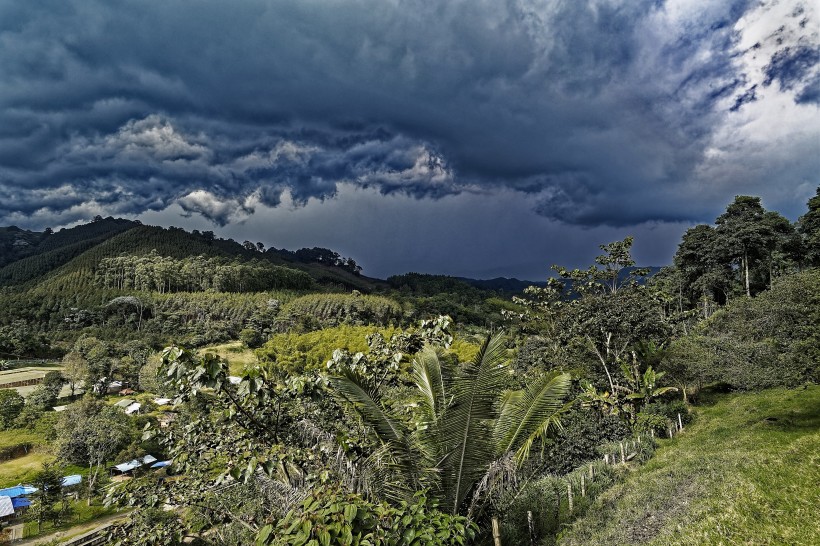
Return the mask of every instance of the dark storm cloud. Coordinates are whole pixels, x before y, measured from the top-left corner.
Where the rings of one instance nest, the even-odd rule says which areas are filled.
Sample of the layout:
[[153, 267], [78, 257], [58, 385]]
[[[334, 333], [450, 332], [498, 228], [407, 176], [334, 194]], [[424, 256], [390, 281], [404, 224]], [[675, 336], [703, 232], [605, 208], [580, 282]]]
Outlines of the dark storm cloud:
[[[223, 225], [252, 215], [256, 204], [277, 206], [285, 191], [296, 205], [336, 196], [341, 182], [425, 199], [509, 188], [532, 195], [532, 207], [547, 218], [584, 225], [624, 225], [650, 220], [677, 221], [705, 217], [716, 205], [696, 188], [703, 179], [732, 193], [742, 178], [704, 160], [739, 142], [738, 132], [728, 131], [724, 142], [714, 142], [719, 129], [759, 102], [759, 86], [793, 92], [795, 102], [812, 103], [817, 98], [818, 52], [811, 11], [794, 1], [785, 25], [741, 52], [738, 26], [758, 4], [754, 2], [577, 1], [457, 1], [449, 2], [364, 0], [344, 2], [296, 1], [107, 2], [55, 1], [0, 3], [0, 223], [23, 217], [69, 221], [98, 210], [114, 214], [136, 214], [177, 204], [188, 214], [202, 214]], [[756, 54], [765, 59], [766, 69], [757, 75], [744, 62]], [[805, 184], [803, 170], [792, 177]], [[769, 173], [757, 174], [759, 185]]]

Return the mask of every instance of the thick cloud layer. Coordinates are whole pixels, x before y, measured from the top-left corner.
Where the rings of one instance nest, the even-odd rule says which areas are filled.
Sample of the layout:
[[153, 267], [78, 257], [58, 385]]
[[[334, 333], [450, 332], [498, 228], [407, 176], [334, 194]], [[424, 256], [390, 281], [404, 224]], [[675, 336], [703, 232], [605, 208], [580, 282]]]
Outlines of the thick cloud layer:
[[763, 194], [767, 205], [795, 217], [817, 185], [820, 166], [820, 14], [814, 1], [642, 0], [535, 0], [430, 2], [413, 0], [186, 2], [0, 1], [0, 222], [35, 227], [66, 224], [96, 214], [135, 215], [174, 207], [222, 225], [234, 224], [278, 205], [285, 193], [294, 205], [334, 198], [342, 184], [421, 199], [517, 192], [526, 197], [526, 209], [560, 223], [584, 226], [628, 226], [651, 222], [689, 222], [711, 219], [735, 193]]

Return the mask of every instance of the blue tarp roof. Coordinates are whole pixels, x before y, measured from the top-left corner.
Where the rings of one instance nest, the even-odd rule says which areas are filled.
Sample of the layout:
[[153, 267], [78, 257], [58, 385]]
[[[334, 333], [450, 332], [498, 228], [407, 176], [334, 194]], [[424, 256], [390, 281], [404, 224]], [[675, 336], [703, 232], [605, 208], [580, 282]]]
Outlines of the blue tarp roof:
[[168, 466], [171, 464], [171, 460], [165, 460], [167, 461], [162, 461], [154, 463], [151, 467], [152, 468], [160, 468]]
[[28, 498], [24, 497], [17, 497], [11, 499], [13, 507], [15, 509], [23, 507], [29, 507], [32, 503]]
[[5, 496], [13, 498], [33, 493], [38, 489], [30, 486], [18, 485], [10, 488], [0, 489], [0, 496]]
[[76, 475], [71, 475], [63, 477], [61, 485], [63, 487], [67, 487], [77, 485], [81, 483], [82, 479], [81, 475], [75, 474]]

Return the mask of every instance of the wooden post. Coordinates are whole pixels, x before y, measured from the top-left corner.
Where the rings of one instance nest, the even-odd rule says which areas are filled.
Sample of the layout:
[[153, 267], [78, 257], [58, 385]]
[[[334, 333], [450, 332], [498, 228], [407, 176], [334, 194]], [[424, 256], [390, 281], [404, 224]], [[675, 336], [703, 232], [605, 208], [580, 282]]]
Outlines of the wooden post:
[[497, 518], [493, 516], [492, 521], [492, 529], [494, 544], [494, 546], [502, 546], [501, 543], [500, 526]]
[[592, 463], [589, 466], [589, 480], [592, 481], [594, 477], [594, 467]]
[[652, 429], [650, 430], [651, 436], [654, 440], [655, 435], [654, 433], [654, 429]]
[[567, 483], [567, 492], [568, 500], [569, 512], [572, 513], [573, 511], [573, 496], [571, 483]]
[[671, 439], [673, 435], [672, 430], [672, 429], [670, 426], [668, 429], [668, 435], [670, 439]]
[[620, 446], [621, 462], [623, 465], [626, 462], [625, 451], [623, 442], [619, 442]]
[[683, 428], [682, 422], [681, 415], [679, 412], [677, 415], [678, 416], [678, 420], [679, 430], [682, 430]]
[[585, 477], [583, 473], [581, 473], [580, 478], [580, 483], [581, 493], [582, 497], [585, 497]]
[[530, 539], [531, 546], [536, 546], [536, 536], [533, 516], [531, 511], [527, 511], [527, 517]]
[[605, 464], [609, 465], [609, 454], [605, 454], [604, 456], [604, 460]]

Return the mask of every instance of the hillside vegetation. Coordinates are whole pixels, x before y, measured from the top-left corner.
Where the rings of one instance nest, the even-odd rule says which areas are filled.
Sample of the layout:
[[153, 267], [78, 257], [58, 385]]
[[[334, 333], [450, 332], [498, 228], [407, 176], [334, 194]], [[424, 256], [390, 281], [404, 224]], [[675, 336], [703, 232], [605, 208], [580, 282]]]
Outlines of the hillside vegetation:
[[[0, 273], [0, 367], [16, 368], [27, 358], [49, 355], [62, 362], [25, 393], [0, 388], [0, 424], [7, 440], [37, 433], [51, 445], [26, 456], [27, 446], [7, 445], [6, 479], [30, 480], [40, 491], [29, 512], [58, 526], [68, 522], [70, 503], [57, 497], [61, 476], [76, 467], [85, 477], [80, 490], [92, 505], [106, 499], [129, 510], [129, 520], [110, 527], [108, 543], [151, 546], [212, 545], [492, 545], [539, 544], [811, 544], [818, 535], [820, 427], [820, 192], [795, 224], [750, 196], [738, 196], [712, 224], [688, 229], [669, 267], [640, 267], [632, 257], [633, 237], [599, 245], [601, 252], [587, 268], [552, 266], [556, 276], [511, 295], [508, 282], [473, 283], [449, 276], [409, 273], [381, 281], [364, 277], [356, 261], [320, 247], [289, 251], [216, 238], [214, 233], [157, 228], [107, 218], [55, 234], [8, 229], [0, 233], [0, 245], [12, 244], [17, 256]], [[107, 468], [147, 454], [171, 463], [163, 470], [133, 469], [124, 480], [107, 485]], [[117, 382], [133, 391], [116, 396]]]
[[696, 421], [672, 440], [663, 440], [650, 461], [630, 473], [626, 480], [602, 495], [584, 517], [575, 522], [558, 543], [564, 546], [613, 544], [684, 545], [720, 544], [770, 545], [816, 545], [820, 532], [820, 519], [816, 516], [820, 501], [820, 385], [792, 390], [773, 389], [760, 392], [709, 396], [695, 409]]

